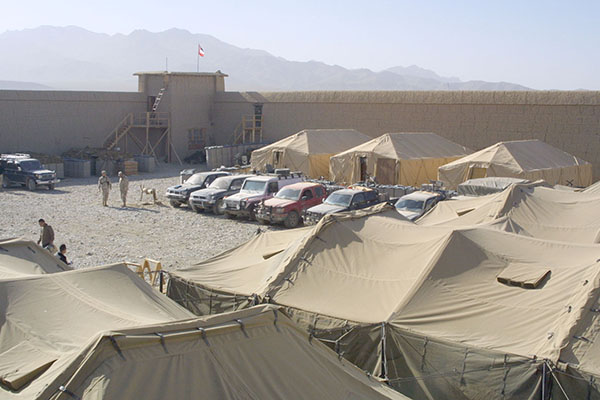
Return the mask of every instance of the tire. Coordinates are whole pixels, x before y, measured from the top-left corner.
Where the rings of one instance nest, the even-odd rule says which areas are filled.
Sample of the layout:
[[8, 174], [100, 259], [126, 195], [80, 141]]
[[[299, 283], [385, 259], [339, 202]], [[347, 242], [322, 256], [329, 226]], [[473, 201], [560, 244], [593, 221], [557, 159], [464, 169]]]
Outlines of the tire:
[[300, 219], [299, 214], [295, 211], [291, 211], [288, 215], [284, 221], [284, 225], [288, 228], [295, 228], [299, 225], [300, 221]]
[[7, 188], [10, 186], [10, 180], [9, 182], [8, 178], [4, 177], [2, 181], [2, 187], [6, 189]]
[[258, 219], [258, 222], [263, 225], [270, 225], [270, 221], [266, 219]]
[[199, 213], [201, 212], [201, 209], [197, 207], [192, 204], [189, 204], [190, 207], [194, 212]]
[[169, 200], [170, 205], [174, 208], [179, 208], [181, 207], [181, 203], [177, 202], [179, 201], [173, 200]]
[[249, 212], [248, 219], [250, 221], [256, 221], [256, 217], [255, 210], [253, 207]]
[[27, 189], [30, 191], [35, 191], [37, 187], [37, 186], [36, 182], [32, 179], [27, 179], [26, 184]]
[[53, 190], [55, 189], [55, 185], [53, 184], [49, 184], [48, 186], [48, 190]]
[[212, 210], [215, 215], [223, 215], [224, 213], [225, 206], [224, 201], [223, 199], [219, 199], [213, 207], [213, 210]]
[[236, 215], [228, 213], [225, 213], [225, 217], [228, 219], [235, 219], [236, 217]]

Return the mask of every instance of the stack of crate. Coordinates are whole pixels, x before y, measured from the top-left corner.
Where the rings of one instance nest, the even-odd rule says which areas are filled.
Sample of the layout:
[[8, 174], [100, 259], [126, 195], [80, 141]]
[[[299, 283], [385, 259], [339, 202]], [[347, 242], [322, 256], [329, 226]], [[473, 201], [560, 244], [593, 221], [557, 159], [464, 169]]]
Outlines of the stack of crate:
[[123, 161], [122, 169], [121, 170], [128, 176], [133, 175], [137, 175], [138, 173], [138, 162], [136, 161]]

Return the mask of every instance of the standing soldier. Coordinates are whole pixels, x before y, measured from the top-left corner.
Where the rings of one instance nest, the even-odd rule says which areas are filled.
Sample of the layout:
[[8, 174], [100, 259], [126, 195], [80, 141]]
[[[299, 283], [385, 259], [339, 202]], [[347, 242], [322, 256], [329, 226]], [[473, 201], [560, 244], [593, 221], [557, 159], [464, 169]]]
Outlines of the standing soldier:
[[38, 238], [37, 244], [42, 246], [44, 248], [53, 253], [57, 250], [56, 249], [53, 242], [55, 238], [54, 236], [54, 232], [52, 227], [46, 223], [44, 219], [39, 219], [38, 223], [41, 228], [40, 235], [39, 240]]
[[109, 193], [112, 187], [110, 180], [107, 175], [106, 171], [102, 170], [100, 178], [99, 176], [98, 184], [98, 188], [102, 193], [102, 202], [103, 206], [107, 206], [108, 196], [109, 198]]
[[128, 177], [121, 171], [118, 172], [119, 180], [119, 186], [122, 202], [122, 207], [126, 207], [126, 201], [128, 189], [129, 182], [128, 181]]

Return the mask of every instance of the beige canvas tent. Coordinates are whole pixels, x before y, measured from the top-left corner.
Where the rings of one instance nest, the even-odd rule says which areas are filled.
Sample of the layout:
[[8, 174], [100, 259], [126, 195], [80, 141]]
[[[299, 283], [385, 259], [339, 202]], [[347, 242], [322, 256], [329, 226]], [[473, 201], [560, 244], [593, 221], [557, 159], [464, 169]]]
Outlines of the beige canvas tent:
[[72, 269], [47, 251], [35, 243], [25, 239], [6, 239], [0, 241], [0, 279], [5, 279], [30, 275], [46, 274], [67, 271]]
[[490, 228], [502, 230], [536, 238], [576, 243], [600, 243], [600, 194], [564, 191], [549, 187], [543, 181], [530, 184], [516, 184], [500, 193], [479, 197], [468, 200], [451, 200], [438, 203], [433, 209], [417, 221], [418, 225], [462, 227], [484, 224]]
[[447, 164], [439, 167], [438, 176], [450, 189], [455, 189], [458, 184], [472, 178], [493, 177], [511, 177], [527, 179], [531, 181], [543, 180], [552, 185], [558, 184], [563, 185], [584, 187], [592, 184], [592, 165], [586, 161], [580, 159], [539, 140], [522, 140], [516, 141], [501, 142]]
[[385, 184], [396, 184], [416, 186], [437, 179], [437, 168], [442, 165], [471, 153], [471, 150], [452, 142], [433, 133], [388, 133], [331, 157], [330, 164], [330, 178], [336, 182], [349, 184], [365, 180], [366, 176], [375, 176], [378, 183]]
[[275, 168], [288, 168], [294, 171], [302, 171], [306, 176], [317, 179], [322, 176], [329, 179], [329, 160], [331, 156], [370, 140], [370, 137], [352, 129], [308, 129], [299, 132], [274, 143], [253, 151], [251, 157], [251, 168], [264, 172], [268, 163]]
[[368, 376], [321, 344], [312, 340], [274, 306], [260, 306], [239, 312], [199, 319], [150, 287], [121, 264], [50, 275], [0, 281], [0, 399], [78, 399], [85, 400], [108, 399], [284, 399], [406, 399], [374, 378]]
[[[400, 392], [419, 399], [538, 399], [543, 391], [552, 391], [552, 398], [560, 398], [559, 382], [571, 398], [597, 398], [600, 394], [597, 382], [600, 376], [596, 345], [600, 339], [599, 295], [600, 289], [600, 247], [536, 239], [485, 228], [422, 227], [380, 213], [372, 215], [328, 216], [300, 237], [292, 238], [284, 250], [257, 263], [257, 254], [272, 254], [274, 248], [261, 249], [261, 241], [255, 239], [234, 251], [173, 275], [169, 285], [170, 296], [179, 301], [230, 304], [233, 296], [248, 297], [281, 305], [291, 317], [313, 335], [326, 341], [341, 355], [372, 374], [381, 376]], [[252, 280], [253, 290], [249, 285], [238, 291], [236, 272], [242, 269]]]

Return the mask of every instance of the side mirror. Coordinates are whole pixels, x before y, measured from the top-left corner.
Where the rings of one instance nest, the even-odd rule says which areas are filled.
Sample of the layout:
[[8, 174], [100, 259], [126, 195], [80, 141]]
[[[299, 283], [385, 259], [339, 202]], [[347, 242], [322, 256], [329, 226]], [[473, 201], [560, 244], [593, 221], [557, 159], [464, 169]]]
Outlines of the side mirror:
[[302, 196], [301, 199], [303, 201], [304, 201], [308, 200], [308, 196], [304, 195], [306, 196]]

